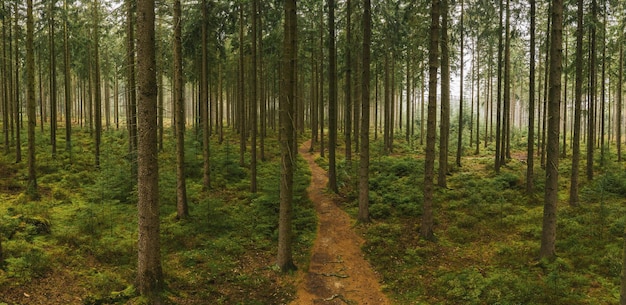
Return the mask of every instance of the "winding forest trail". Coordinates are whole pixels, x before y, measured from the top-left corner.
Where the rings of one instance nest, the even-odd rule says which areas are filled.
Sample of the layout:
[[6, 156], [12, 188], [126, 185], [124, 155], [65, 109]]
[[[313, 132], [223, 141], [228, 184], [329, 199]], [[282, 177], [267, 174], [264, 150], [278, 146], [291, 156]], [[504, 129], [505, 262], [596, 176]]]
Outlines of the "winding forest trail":
[[336, 205], [331, 195], [325, 193], [328, 180], [326, 172], [314, 162], [316, 155], [309, 152], [310, 140], [300, 146], [299, 152], [308, 163], [311, 171], [311, 182], [307, 190], [308, 196], [314, 204], [319, 218], [319, 224], [311, 255], [311, 259], [309, 269], [302, 272], [298, 281], [297, 290], [297, 297], [291, 304], [338, 304], [387, 305], [392, 304], [381, 290], [377, 275], [363, 256], [361, 249], [364, 240], [352, 230], [350, 217]]

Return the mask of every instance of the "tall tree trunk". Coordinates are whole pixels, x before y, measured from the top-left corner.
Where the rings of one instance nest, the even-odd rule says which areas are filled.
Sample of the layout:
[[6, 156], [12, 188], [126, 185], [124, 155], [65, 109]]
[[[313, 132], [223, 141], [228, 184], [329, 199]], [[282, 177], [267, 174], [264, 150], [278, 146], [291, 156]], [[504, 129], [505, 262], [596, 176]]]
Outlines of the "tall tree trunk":
[[[621, 155], [622, 133], [622, 118], [623, 88], [623, 69], [624, 63], [623, 46], [623, 42], [619, 47], [619, 56], [618, 63], [619, 61], [617, 90], [615, 118], [616, 134], [617, 144], [616, 142], [617, 150], [617, 159], [620, 163], [622, 159]], [[623, 41], [622, 37], [619, 38]]]
[[359, 205], [358, 220], [361, 222], [370, 222], [369, 209], [369, 175], [370, 149], [369, 145], [370, 117], [370, 67], [371, 27], [371, 0], [364, 0], [363, 7], [362, 25], [363, 31], [362, 64], [361, 91], [361, 119], [360, 146], [359, 173], [359, 189], [358, 197]]
[[100, 166], [100, 150], [101, 144], [102, 122], [101, 104], [102, 100], [100, 74], [99, 51], [99, 4], [98, 0], [95, 0], [93, 4], [94, 15], [93, 44], [93, 54], [94, 68], [93, 72], [94, 92], [94, 102], [95, 130], [95, 164], [98, 169]]
[[[9, 97], [11, 90], [11, 79], [10, 66], [11, 66], [9, 58], [7, 56], [7, 47], [9, 47], [11, 39], [2, 39], [2, 65], [3, 69], [2, 72], [3, 81], [2, 85], [3, 99], [3, 121], [4, 143], [4, 150], [5, 154], [9, 154], [10, 131], [9, 133], [10, 118], [9, 116], [10, 112]], [[2, 23], [2, 37], [7, 37], [7, 23], [10, 23], [9, 18], [3, 18]], [[7, 8], [5, 7], [5, 3], [3, 0], [2, 5], [2, 9], [4, 12]]]
[[325, 120], [324, 93], [324, 47], [323, 49], [324, 41], [324, 29], [323, 31], [324, 26], [323, 5], [320, 5], [321, 10], [320, 13], [320, 22], [319, 31], [320, 35], [319, 44], [319, 83], [319, 92], [320, 90], [319, 99], [319, 110], [320, 144], [320, 155], [323, 159], [325, 156], [324, 127]]
[[296, 269], [293, 261], [292, 250], [293, 184], [294, 164], [297, 153], [293, 150], [294, 142], [294, 116], [295, 82], [296, 82], [295, 75], [297, 50], [296, 39], [296, 0], [284, 0], [284, 7], [285, 17], [284, 26], [282, 82], [280, 100], [281, 170], [280, 197], [278, 250], [277, 263], [282, 272], [285, 272]]
[[154, 18], [154, 0], [137, 0], [137, 43], [138, 115], [138, 145], [137, 149], [138, 171], [137, 189], [138, 193], [138, 252], [137, 281], [140, 294], [148, 298], [150, 304], [161, 304], [160, 292], [163, 288], [163, 278], [161, 264], [159, 234], [160, 236], [158, 171], [157, 130], [157, 95], [155, 49]]
[[504, 0], [499, 0], [499, 25], [497, 65], [497, 95], [496, 102], [497, 100], [496, 119], [496, 138], [495, 161], [494, 168], [496, 173], [499, 173], [501, 165], [501, 155], [503, 154], [501, 137], [502, 131], [502, 99], [503, 67], [503, 57], [504, 45], [502, 36], [502, 32], [504, 29], [503, 22], [504, 4]]
[[265, 77], [264, 69], [263, 52], [263, 27], [262, 18], [263, 16], [261, 3], [257, 0], [257, 10], [258, 18], [257, 16], [258, 40], [258, 56], [259, 84], [260, 100], [259, 115], [261, 119], [260, 122], [260, 159], [265, 162], [265, 137], [267, 136], [266, 129], [266, 100]]
[[335, 34], [335, 19], [334, 15], [335, 5], [335, 0], [328, 0], [329, 12], [329, 45], [328, 49], [329, 51], [329, 141], [328, 145], [329, 151], [329, 165], [328, 176], [329, 180], [328, 185], [329, 189], [335, 193], [338, 193], [336, 170], [336, 157], [335, 155], [337, 143], [337, 132], [338, 128], [337, 123], [337, 60]]
[[504, 87], [502, 123], [502, 135], [500, 156], [502, 165], [506, 164], [506, 159], [510, 159], [510, 139], [511, 105], [511, 62], [510, 58], [511, 48], [510, 17], [510, 0], [506, 0], [505, 35], [504, 69]]
[[[551, 25], [549, 20], [547, 27], [546, 44], [545, 61], [544, 67], [543, 90], [544, 93], [543, 98], [543, 111], [541, 116], [541, 139], [539, 143], [539, 147], [541, 156], [541, 162], [540, 160], [541, 167], [545, 169], [546, 163], [546, 135], [547, 113], [548, 98], [549, 92], [548, 93], [549, 71], [549, 48], [551, 33]], [[552, 4], [550, 2], [549, 7], [550, 12]], [[548, 19], [552, 18], [551, 14]]]
[[[164, 74], [162, 70], [157, 70], [158, 94], [157, 106], [158, 108], [157, 114], [158, 118], [158, 150], [162, 152], [164, 148], [163, 143], [164, 131], [165, 133], [164, 126], [164, 97], [165, 93], [164, 86]], [[120, 111], [116, 111], [116, 127], [117, 129], [118, 121], [117, 117]], [[116, 100], [116, 105], [118, 103]], [[117, 77], [116, 82], [117, 84]]]
[[[65, 112], [65, 136], [66, 140], [65, 145], [65, 150], [70, 153], [70, 159], [71, 157], [71, 149], [72, 147], [71, 138], [72, 120], [71, 122], [72, 110], [72, 99], [71, 92], [72, 88], [71, 79], [70, 56], [69, 41], [69, 37], [68, 22], [66, 18], [63, 23], [64, 39], [63, 37], [64, 51], [64, 68]], [[64, 0], [64, 6], [66, 13], [68, 10], [68, 0]]]
[[[588, 115], [587, 130], [587, 157], [586, 174], [588, 180], [592, 180], [594, 175], [593, 169], [594, 161], [594, 154], [596, 134], [596, 114], [597, 92], [597, 57], [596, 52], [597, 42], [596, 27], [592, 25], [590, 34], [591, 36], [589, 77], [590, 77], [590, 99]], [[592, 12], [591, 21], [594, 25], [598, 25], [597, 14], [597, 0], [592, 0], [591, 8]]]
[[448, 17], [449, 9], [448, 0], [442, 0], [441, 32], [441, 118], [439, 140], [439, 158], [438, 181], [438, 186], [445, 188], [447, 187], [446, 175], [448, 174], [448, 152], [449, 140], [450, 118], [450, 67], [448, 37]]
[[460, 27], [461, 31], [460, 42], [460, 65], [459, 98], [458, 130], [457, 141], [456, 165], [461, 168], [462, 147], [463, 119], [463, 106], [464, 101], [463, 98], [464, 90], [463, 92], [464, 76], [464, 12], [464, 2], [465, 1], [461, 0], [461, 6]]
[[36, 173], [35, 144], [36, 112], [35, 83], [35, 68], [34, 49], [33, 45], [34, 35], [33, 0], [27, 0], [27, 23], [26, 46], [26, 70], [27, 100], [28, 134], [28, 181], [27, 192], [31, 198], [37, 198], [38, 196]]
[[390, 77], [390, 64], [389, 62], [394, 59], [389, 59], [390, 54], [385, 54], [384, 73], [384, 103], [384, 126], [383, 133], [384, 145], [384, 149], [385, 153], [391, 153], [391, 127], [392, 129], [391, 114], [392, 110], [391, 103], [391, 90], [392, 92]]
[[346, 55], [345, 63], [346, 67], [345, 76], [345, 143], [345, 155], [346, 161], [351, 162], [352, 156], [352, 140], [351, 136], [352, 126], [352, 80], [351, 75], [353, 66], [351, 51], [352, 46], [351, 25], [351, 0], [346, 0], [346, 13], [347, 17], [346, 26]]
[[257, 0], [253, 0], [252, 3], [252, 72], [251, 95], [251, 104], [250, 108], [251, 124], [251, 185], [250, 189], [252, 193], [257, 193], [257, 135], [258, 131], [257, 122], [258, 86], [258, 72], [257, 59], [258, 53], [257, 49], [258, 33], [258, 21]]
[[137, 163], [137, 136], [137, 98], [135, 74], [135, 56], [134, 17], [135, 19], [133, 0], [126, 0], [127, 26], [126, 30], [127, 38], [127, 81], [127, 116], [129, 135], [129, 153], [131, 161], [131, 177], [137, 177], [138, 172]]
[[561, 85], [562, 63], [562, 34], [563, 12], [563, 0], [554, 0], [552, 3], [552, 32], [550, 44], [550, 73], [549, 102], [547, 112], [549, 111], [547, 149], [546, 180], [546, 185], [544, 201], [544, 211], [540, 253], [541, 258], [555, 259], [555, 251], [558, 190], [559, 136], [560, 112]]
[[237, 114], [238, 130], [240, 134], [240, 149], [239, 162], [240, 166], [244, 166], [244, 155], [246, 148], [246, 133], [247, 133], [245, 121], [245, 95], [244, 72], [244, 22], [243, 5], [240, 3], [239, 12], [239, 65], [238, 78], [238, 101]]
[[52, 155], [56, 157], [57, 145], [56, 141], [57, 121], [57, 94], [56, 71], [55, 37], [54, 14], [55, 0], [49, 2], [49, 16], [48, 20], [49, 40], [49, 63], [50, 97], [50, 135]]
[[536, 0], [529, 0], [530, 4], [530, 57], [529, 61], [530, 65], [529, 70], [529, 99], [528, 122], [527, 158], [526, 185], [526, 193], [530, 195], [534, 192], [534, 146], [535, 136], [534, 132], [535, 112], [535, 65], [536, 49], [535, 42], [536, 20]]
[[15, 1], [14, 8], [14, 29], [13, 27], [15, 41], [14, 42], [15, 49], [14, 52], [14, 83], [13, 90], [14, 88], [14, 96], [13, 111], [14, 109], [13, 123], [15, 134], [15, 145], [16, 163], [20, 163], [22, 159], [21, 146], [21, 112], [20, 89], [20, 85], [19, 81], [20, 79], [19, 66], [20, 62], [19, 57], [19, 26], [18, 22], [19, 18], [18, 9], [18, 5], [19, 1]]
[[438, 47], [439, 47], [440, 12], [441, 0], [433, 0], [431, 8], [430, 42], [429, 47], [429, 94], [427, 126], [426, 149], [424, 179], [424, 198], [422, 219], [420, 231], [420, 237], [433, 241], [435, 240], [434, 231], [433, 207], [434, 179], [435, 146], [436, 138], [436, 123], [437, 101], [437, 75], [439, 55]]
[[580, 152], [581, 122], [582, 91], [583, 73], [583, 42], [584, 30], [583, 19], [584, 15], [583, 6], [583, 0], [577, 0], [577, 19], [576, 42], [575, 74], [574, 121], [572, 159], [571, 171], [569, 204], [572, 206], [579, 206], [579, 201], [578, 191]]
[[[567, 102], [568, 80], [568, 73], [564, 73], [563, 93], [562, 106], [563, 111], [562, 116], [562, 141], [561, 158], [567, 158]], [[565, 39], [564, 45], [565, 51], [564, 59], [565, 65], [567, 65], [568, 59], [568, 35], [565, 35], [564, 39]]]
[[186, 188], [184, 140], [185, 136], [185, 114], [184, 85], [183, 74], [182, 51], [182, 29], [181, 0], [174, 0], [173, 12], [174, 40], [173, 44], [174, 64], [174, 83], [176, 127], [176, 165], [177, 187], [176, 195], [177, 201], [177, 219], [183, 219], [189, 216], [188, 210]]
[[201, 4], [202, 18], [202, 27], [201, 32], [202, 48], [201, 72], [200, 105], [202, 121], [202, 126], [203, 130], [202, 134], [203, 154], [203, 189], [207, 190], [211, 187], [210, 164], [210, 149], [209, 145], [210, 123], [209, 111], [208, 107], [209, 103], [208, 89], [209, 91], [208, 76], [208, 52], [207, 48], [208, 38], [208, 4], [207, 0], [202, 0]]
[[480, 88], [481, 90], [480, 83], [480, 65], [481, 61], [480, 52], [480, 47], [476, 46], [476, 66], [477, 71], [476, 76], [476, 130], [475, 141], [476, 139], [475, 146], [475, 155], [478, 155], [480, 152]]
[[313, 78], [311, 86], [312, 93], [311, 96], [311, 132], [311, 143], [310, 147], [309, 152], [314, 153], [315, 145], [318, 141], [318, 133], [319, 135], [318, 126], [318, 117], [319, 119], [318, 110], [318, 105], [319, 101], [318, 94], [319, 81], [318, 72], [318, 66], [316, 60], [312, 58], [311, 62], [312, 68], [312, 78]]
[[606, 60], [606, 23], [607, 25], [606, 17], [608, 13], [606, 9], [606, 0], [603, 3], [603, 9], [602, 13], [603, 19], [601, 33], [602, 31], [602, 60], [600, 85], [601, 99], [599, 108], [601, 112], [600, 117], [600, 149], [601, 149], [600, 153], [601, 165], [605, 166], [605, 120], [606, 110], [605, 112], [606, 104]]

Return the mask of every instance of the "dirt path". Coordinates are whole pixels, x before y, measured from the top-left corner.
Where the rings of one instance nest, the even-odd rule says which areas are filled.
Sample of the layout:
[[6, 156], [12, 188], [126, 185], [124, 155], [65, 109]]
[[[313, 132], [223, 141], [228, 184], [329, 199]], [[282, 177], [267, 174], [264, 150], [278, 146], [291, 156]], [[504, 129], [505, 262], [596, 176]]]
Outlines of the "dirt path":
[[352, 224], [349, 216], [335, 204], [332, 197], [326, 193], [326, 187], [328, 180], [326, 172], [314, 162], [315, 156], [307, 151], [311, 143], [308, 141], [300, 147], [299, 152], [308, 163], [312, 174], [311, 183], [307, 190], [309, 197], [315, 205], [319, 220], [317, 236], [314, 242], [309, 270], [303, 271], [298, 282], [297, 297], [293, 304], [362, 304], [379, 305], [392, 304], [382, 292], [377, 275], [362, 255], [360, 248], [364, 240], [351, 229]]

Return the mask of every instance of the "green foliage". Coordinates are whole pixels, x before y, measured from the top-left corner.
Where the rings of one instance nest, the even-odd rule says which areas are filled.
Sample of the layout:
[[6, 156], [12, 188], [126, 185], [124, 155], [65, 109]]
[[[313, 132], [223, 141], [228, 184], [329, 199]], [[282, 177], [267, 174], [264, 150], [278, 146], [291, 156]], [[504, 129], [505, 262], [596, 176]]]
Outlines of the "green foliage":
[[[5, 259], [7, 272], [9, 277], [14, 277], [19, 278], [19, 281], [27, 281], [32, 278], [45, 276], [52, 268], [51, 264], [51, 260], [47, 253], [42, 249], [34, 247], [28, 247], [29, 249], [24, 251], [18, 256], [9, 257]], [[12, 249], [10, 248], [6, 251], [10, 253]]]

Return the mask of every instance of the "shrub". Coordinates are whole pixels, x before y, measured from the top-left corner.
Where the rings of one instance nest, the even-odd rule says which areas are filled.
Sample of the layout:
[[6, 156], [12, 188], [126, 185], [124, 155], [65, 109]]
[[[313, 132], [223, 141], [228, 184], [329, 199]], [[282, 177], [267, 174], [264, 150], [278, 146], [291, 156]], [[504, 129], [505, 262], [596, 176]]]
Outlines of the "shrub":
[[21, 278], [27, 281], [32, 278], [41, 277], [51, 270], [51, 259], [43, 250], [36, 248], [32, 248], [18, 257], [10, 257], [5, 260], [7, 265], [7, 271], [10, 276]]

